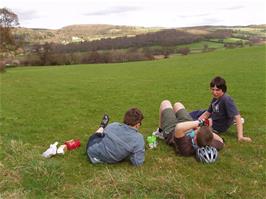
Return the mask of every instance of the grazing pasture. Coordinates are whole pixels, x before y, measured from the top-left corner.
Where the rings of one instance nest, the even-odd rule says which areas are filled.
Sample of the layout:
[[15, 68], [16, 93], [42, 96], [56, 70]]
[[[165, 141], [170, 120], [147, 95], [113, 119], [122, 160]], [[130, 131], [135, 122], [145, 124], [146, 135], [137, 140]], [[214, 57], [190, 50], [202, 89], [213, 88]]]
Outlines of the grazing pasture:
[[[231, 49], [185, 56], [174, 56], [168, 59], [149, 61], [112, 64], [79, 65], [44, 67], [29, 67], [11, 68], [0, 75], [1, 80], [0, 135], [0, 198], [265, 198], [266, 176], [265, 152], [266, 144], [266, 79], [265, 73], [266, 67], [265, 46]], [[96, 130], [104, 113], [108, 113], [113, 121], [121, 121], [124, 113], [129, 107], [138, 107], [143, 111], [145, 119], [140, 130], [146, 139], [158, 126], [158, 110], [160, 103], [163, 99], [168, 99], [173, 102], [182, 101], [188, 110], [207, 108], [211, 98], [209, 87], [210, 80], [217, 75], [221, 75], [226, 79], [228, 86], [228, 92], [233, 98], [245, 120], [244, 133], [253, 139], [253, 143], [237, 143], [234, 126], [221, 136], [225, 139], [225, 147], [219, 154], [219, 159], [215, 164], [207, 165], [199, 163], [192, 157], [184, 158], [175, 154], [173, 149], [160, 140], [157, 148], [152, 150], [146, 148], [145, 164], [138, 168], [134, 167], [127, 161], [112, 165], [105, 164], [97, 165], [90, 164], [85, 155], [85, 148], [88, 137]], [[40, 156], [51, 144], [57, 141], [61, 144], [66, 140], [79, 138], [81, 142], [81, 147], [62, 156], [55, 156], [49, 159], [45, 159]]]

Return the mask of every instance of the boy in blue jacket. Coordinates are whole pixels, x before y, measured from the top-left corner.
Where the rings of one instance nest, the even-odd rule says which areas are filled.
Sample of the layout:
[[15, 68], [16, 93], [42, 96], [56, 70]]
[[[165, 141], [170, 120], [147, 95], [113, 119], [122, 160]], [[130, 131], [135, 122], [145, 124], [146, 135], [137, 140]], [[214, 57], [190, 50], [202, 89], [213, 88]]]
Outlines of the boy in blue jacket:
[[142, 134], [138, 131], [142, 123], [144, 117], [141, 111], [137, 108], [130, 108], [125, 114], [123, 123], [114, 122], [108, 125], [109, 119], [109, 115], [104, 115], [103, 119], [98, 130], [89, 138], [86, 150], [88, 158], [93, 164], [100, 163], [116, 163], [124, 160], [128, 158], [134, 166], [138, 166], [142, 165], [144, 161], [145, 145], [144, 139]]

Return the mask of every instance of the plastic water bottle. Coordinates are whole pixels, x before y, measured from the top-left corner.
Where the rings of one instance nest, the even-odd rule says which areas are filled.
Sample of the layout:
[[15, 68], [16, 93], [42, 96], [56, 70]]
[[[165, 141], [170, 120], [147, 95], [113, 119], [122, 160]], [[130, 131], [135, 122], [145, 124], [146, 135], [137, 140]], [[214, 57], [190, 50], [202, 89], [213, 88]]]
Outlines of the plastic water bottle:
[[157, 140], [156, 136], [152, 135], [153, 136], [148, 136], [147, 139], [148, 145], [150, 149], [156, 148], [157, 146]]

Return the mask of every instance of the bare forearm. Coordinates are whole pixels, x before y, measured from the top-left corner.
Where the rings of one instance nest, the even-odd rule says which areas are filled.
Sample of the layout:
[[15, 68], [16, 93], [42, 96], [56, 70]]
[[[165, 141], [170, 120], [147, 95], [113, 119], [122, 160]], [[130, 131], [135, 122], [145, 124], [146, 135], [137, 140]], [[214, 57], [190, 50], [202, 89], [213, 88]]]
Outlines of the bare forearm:
[[238, 115], [236, 116], [235, 117], [236, 124], [237, 136], [238, 140], [242, 138], [243, 136], [243, 125], [241, 121], [241, 117], [242, 116]]
[[215, 133], [213, 133], [213, 137], [214, 139], [223, 143], [223, 139], [218, 135]]
[[209, 118], [211, 114], [207, 111], [206, 111], [198, 118], [201, 119], [208, 119]]
[[183, 137], [188, 130], [195, 128], [199, 126], [199, 122], [198, 120], [196, 121], [190, 121], [178, 123], [175, 128], [175, 137], [180, 138], [178, 137]]
[[243, 133], [243, 124], [241, 120], [241, 116], [240, 115], [236, 115], [238, 116], [235, 116], [236, 127], [237, 133], [237, 137], [238, 141], [252, 142], [251, 141], [253, 140], [249, 137], [245, 137]]

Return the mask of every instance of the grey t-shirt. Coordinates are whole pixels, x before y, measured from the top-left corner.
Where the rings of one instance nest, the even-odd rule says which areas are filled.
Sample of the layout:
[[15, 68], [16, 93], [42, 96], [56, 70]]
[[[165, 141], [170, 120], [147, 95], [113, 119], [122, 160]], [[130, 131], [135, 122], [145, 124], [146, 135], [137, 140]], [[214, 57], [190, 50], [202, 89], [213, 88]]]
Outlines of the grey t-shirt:
[[96, 158], [102, 162], [111, 163], [115, 163], [123, 160], [128, 157], [133, 165], [140, 165], [144, 163], [145, 144], [144, 140], [143, 135], [139, 133], [136, 129], [125, 124], [122, 124], [115, 122], [108, 125], [104, 130], [105, 135], [100, 142], [93, 145], [89, 147], [88, 152], [90, 157]]
[[213, 129], [219, 132], [225, 132], [232, 124], [235, 116], [239, 114], [239, 112], [233, 100], [229, 95], [225, 94], [223, 96], [218, 99], [214, 98], [212, 100], [210, 105], [208, 109], [208, 112], [211, 113], [211, 117], [213, 121]]

